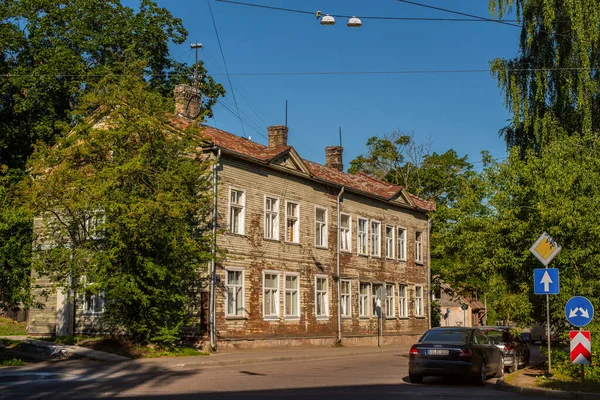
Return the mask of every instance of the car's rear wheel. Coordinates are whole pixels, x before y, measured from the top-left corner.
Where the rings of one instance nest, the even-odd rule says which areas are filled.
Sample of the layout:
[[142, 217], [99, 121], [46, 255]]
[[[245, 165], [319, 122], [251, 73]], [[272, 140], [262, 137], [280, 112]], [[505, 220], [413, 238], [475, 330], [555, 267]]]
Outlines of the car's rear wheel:
[[487, 370], [486, 365], [484, 361], [482, 361], [479, 370], [478, 374], [475, 377], [474, 381], [475, 385], [480, 386], [484, 386], [486, 382], [487, 378]]
[[502, 378], [504, 374], [504, 357], [500, 357], [500, 362], [498, 366], [497, 372], [495, 376], [497, 378]]
[[423, 380], [423, 376], [419, 374], [414, 374], [416, 373], [409, 372], [409, 379], [411, 383], [417, 384], [422, 383]]

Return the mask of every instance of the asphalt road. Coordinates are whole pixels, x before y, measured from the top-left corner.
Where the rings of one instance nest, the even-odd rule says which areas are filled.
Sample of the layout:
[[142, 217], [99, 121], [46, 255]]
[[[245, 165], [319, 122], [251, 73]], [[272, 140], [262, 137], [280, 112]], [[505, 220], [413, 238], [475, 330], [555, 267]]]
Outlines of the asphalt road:
[[414, 385], [408, 382], [408, 360], [406, 352], [393, 351], [384, 353], [332, 358], [235, 365], [163, 365], [159, 362], [149, 363], [124, 362], [115, 364], [90, 361], [74, 361], [49, 363], [25, 368], [0, 369], [0, 399], [45, 399], [50, 398], [73, 399], [85, 398], [162, 399], [254, 399], [277, 398], [297, 399], [312, 398], [374, 399], [426, 397], [435, 399], [456, 398], [482, 399], [533, 398], [499, 391], [494, 388], [495, 379], [490, 379], [485, 387], [475, 387], [466, 382], [437, 378], [425, 378], [424, 384]]

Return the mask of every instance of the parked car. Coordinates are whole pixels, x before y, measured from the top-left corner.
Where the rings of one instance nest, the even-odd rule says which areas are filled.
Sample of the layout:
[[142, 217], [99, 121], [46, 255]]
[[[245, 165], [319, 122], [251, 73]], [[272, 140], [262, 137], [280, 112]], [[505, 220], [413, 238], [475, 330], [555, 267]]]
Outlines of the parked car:
[[421, 383], [424, 376], [458, 376], [470, 378], [475, 384], [484, 385], [487, 379], [492, 376], [501, 377], [504, 372], [504, 362], [503, 355], [499, 348], [490, 341], [484, 331], [477, 328], [455, 327], [443, 327], [429, 329], [409, 351], [409, 378], [412, 383]]
[[498, 327], [482, 327], [486, 332], [490, 340], [502, 351], [504, 358], [504, 366], [510, 372], [515, 372], [519, 367], [528, 365], [530, 358], [530, 350], [528, 344], [522, 340], [520, 335], [513, 335], [511, 332], [511, 328], [504, 326]]
[[[538, 342], [543, 345], [546, 345], [548, 341], [547, 334], [546, 324], [540, 324], [531, 328], [530, 332], [531, 336], [531, 343]], [[551, 325], [550, 334], [550, 341], [555, 342], [558, 340], [556, 336], [556, 329]]]

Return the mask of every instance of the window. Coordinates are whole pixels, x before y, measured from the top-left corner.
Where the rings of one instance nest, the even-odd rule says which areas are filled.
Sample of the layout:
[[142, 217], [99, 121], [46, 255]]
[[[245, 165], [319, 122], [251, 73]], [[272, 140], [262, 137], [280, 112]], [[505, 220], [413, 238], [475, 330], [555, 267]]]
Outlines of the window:
[[422, 244], [422, 236], [423, 236], [422, 232], [416, 230], [415, 235], [415, 261], [419, 263], [423, 263]]
[[351, 250], [351, 216], [344, 214], [340, 214], [340, 250], [350, 252]]
[[421, 286], [415, 286], [415, 316], [422, 316], [424, 315], [423, 308], [423, 287]]
[[229, 232], [236, 234], [244, 234], [245, 206], [245, 195], [244, 191], [232, 189], [230, 191], [230, 199], [229, 222]]
[[265, 272], [263, 280], [263, 314], [265, 318], [275, 318], [279, 316], [279, 273], [273, 272]]
[[404, 228], [398, 228], [397, 233], [397, 250], [398, 260], [401, 261], [406, 261], [406, 229]]
[[358, 235], [357, 239], [358, 255], [367, 255], [368, 247], [368, 219], [358, 218], [358, 231], [357, 235]]
[[285, 311], [285, 317], [290, 317], [299, 318], [299, 275], [285, 275], [285, 306], [284, 304]]
[[386, 309], [386, 317], [389, 318], [395, 317], [395, 285], [393, 284], [386, 284], [386, 301], [385, 305]]
[[340, 280], [341, 286], [341, 315], [344, 317], [352, 317], [351, 298], [351, 280]]
[[359, 294], [359, 317], [369, 317], [369, 299], [370, 283], [360, 283]]
[[393, 259], [394, 257], [394, 227], [392, 226], [386, 226], [386, 234], [385, 241], [386, 245], [385, 246], [386, 258]]
[[103, 313], [104, 309], [104, 292], [97, 294], [86, 293], [84, 297], [83, 311], [87, 314], [98, 314]]
[[381, 231], [381, 223], [377, 221], [371, 221], [371, 255], [375, 257], [380, 257], [381, 253], [380, 251], [381, 249], [380, 237]]
[[244, 316], [244, 275], [242, 270], [226, 270], [226, 292], [227, 302], [226, 300], [227, 307], [226, 316]]
[[299, 243], [299, 204], [292, 202], [286, 202], [286, 241], [295, 243]]
[[315, 208], [315, 245], [318, 247], [327, 247], [327, 210], [322, 208]]
[[95, 211], [90, 215], [85, 218], [84, 223], [84, 227], [86, 236], [93, 240], [102, 239], [104, 236], [105, 231], [104, 227], [106, 222], [106, 216], [103, 210], [100, 209]]
[[316, 302], [315, 300], [316, 314], [317, 317], [328, 317], [328, 277], [323, 277], [317, 276], [316, 279], [315, 284]]
[[400, 318], [407, 318], [408, 316], [407, 290], [407, 285], [402, 285], [402, 283], [399, 287], [399, 314]]
[[372, 315], [379, 316], [378, 311], [382, 311], [381, 308], [384, 307], [385, 295], [385, 287], [381, 284], [373, 284], [372, 289]]
[[265, 199], [265, 233], [264, 231], [265, 238], [269, 239], [278, 240], [279, 238], [279, 200], [275, 198], [267, 197]]

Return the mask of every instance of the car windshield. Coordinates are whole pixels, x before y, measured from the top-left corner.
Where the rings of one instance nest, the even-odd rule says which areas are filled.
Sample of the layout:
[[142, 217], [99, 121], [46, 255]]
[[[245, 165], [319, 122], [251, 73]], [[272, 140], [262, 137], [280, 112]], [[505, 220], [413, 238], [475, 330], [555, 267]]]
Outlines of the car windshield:
[[423, 337], [421, 338], [421, 342], [450, 342], [467, 343], [470, 331], [466, 330], [460, 330], [444, 329], [442, 330], [433, 330], [425, 333]]
[[510, 335], [508, 332], [499, 330], [488, 330], [487, 333], [488, 338], [494, 343], [496, 344], [510, 342], [511, 340]]

